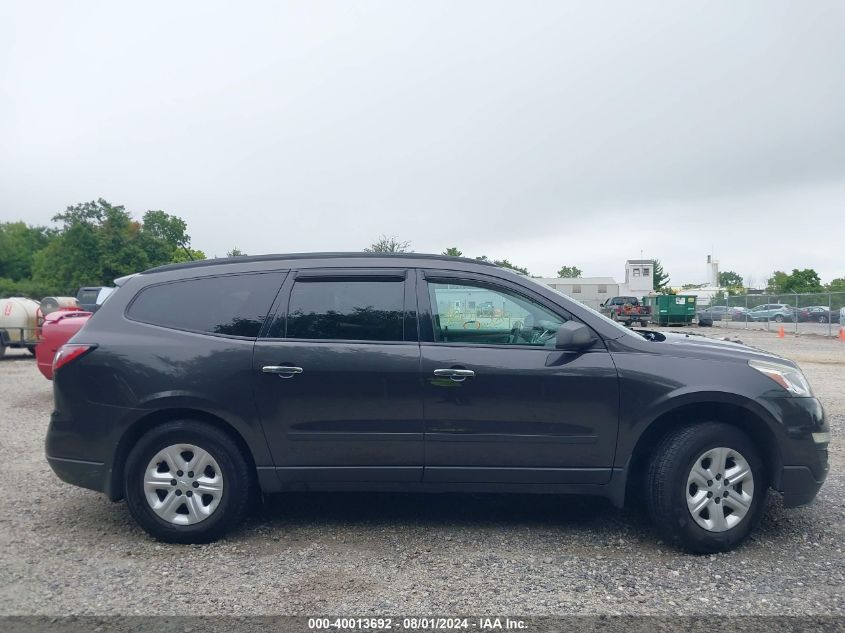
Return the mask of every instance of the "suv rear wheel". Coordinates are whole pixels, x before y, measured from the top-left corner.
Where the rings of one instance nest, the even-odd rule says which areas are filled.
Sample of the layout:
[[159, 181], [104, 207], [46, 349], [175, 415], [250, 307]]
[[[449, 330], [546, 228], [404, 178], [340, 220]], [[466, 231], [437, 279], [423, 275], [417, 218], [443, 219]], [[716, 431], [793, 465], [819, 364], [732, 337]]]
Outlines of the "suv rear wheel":
[[149, 534], [162, 541], [180, 543], [202, 543], [214, 540], [241, 522], [246, 511], [251, 481], [249, 468], [239, 448], [227, 434], [214, 427], [194, 421], [185, 420], [173, 422], [154, 428], [141, 437], [128, 456], [125, 471], [125, 488], [128, 507], [133, 517]]
[[748, 436], [735, 427], [717, 422], [706, 422], [679, 429], [665, 437], [654, 454], [646, 478], [646, 490], [649, 512], [653, 523], [664, 539], [695, 553], [710, 553], [730, 550], [744, 540], [759, 520], [765, 505], [768, 483], [764, 466], [758, 451]]

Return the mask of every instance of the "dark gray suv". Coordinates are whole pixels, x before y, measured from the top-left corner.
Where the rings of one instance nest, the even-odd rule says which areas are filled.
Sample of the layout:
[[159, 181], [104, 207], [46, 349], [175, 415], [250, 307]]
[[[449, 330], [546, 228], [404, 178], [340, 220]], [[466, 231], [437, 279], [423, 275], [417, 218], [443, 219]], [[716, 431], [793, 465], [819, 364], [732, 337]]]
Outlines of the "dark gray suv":
[[165, 266], [118, 281], [119, 289], [55, 357], [54, 409], [46, 441], [47, 460], [60, 479], [124, 499], [136, 520], [153, 536], [171, 542], [201, 542], [216, 539], [242, 519], [252, 494], [292, 490], [377, 490], [592, 494], [607, 497], [616, 505], [644, 503], [663, 537], [695, 552], [724, 551], [740, 543], [761, 516], [768, 488], [780, 491], [788, 507], [811, 502], [826, 476], [829, 433], [823, 410], [797, 366], [788, 360], [735, 343], [652, 331], [633, 332], [529, 278], [474, 260], [421, 255], [308, 254], [235, 258]]

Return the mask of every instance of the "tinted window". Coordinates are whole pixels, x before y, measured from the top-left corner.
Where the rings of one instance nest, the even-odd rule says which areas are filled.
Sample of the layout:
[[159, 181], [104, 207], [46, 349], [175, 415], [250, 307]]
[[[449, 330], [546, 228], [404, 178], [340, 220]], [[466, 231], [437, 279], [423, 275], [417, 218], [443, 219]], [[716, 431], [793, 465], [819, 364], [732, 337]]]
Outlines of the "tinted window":
[[286, 334], [287, 338], [316, 339], [388, 341], [402, 341], [404, 327], [404, 279], [383, 279], [313, 280], [297, 281], [293, 286], [289, 303]]
[[[556, 331], [565, 320], [533, 301], [509, 291], [484, 284], [462, 283], [439, 283], [429, 282], [428, 286], [430, 295], [435, 327], [434, 336], [436, 342], [554, 346]], [[478, 308], [470, 307], [473, 301]]]
[[96, 301], [98, 295], [99, 289], [93, 289], [91, 290], [80, 290], [77, 296], [77, 301], [82, 304], [94, 304]]
[[257, 338], [258, 333], [285, 275], [278, 273], [221, 276], [187, 280], [152, 286], [145, 289], [135, 298], [128, 311], [128, 315], [131, 319], [165, 327], [202, 332]]

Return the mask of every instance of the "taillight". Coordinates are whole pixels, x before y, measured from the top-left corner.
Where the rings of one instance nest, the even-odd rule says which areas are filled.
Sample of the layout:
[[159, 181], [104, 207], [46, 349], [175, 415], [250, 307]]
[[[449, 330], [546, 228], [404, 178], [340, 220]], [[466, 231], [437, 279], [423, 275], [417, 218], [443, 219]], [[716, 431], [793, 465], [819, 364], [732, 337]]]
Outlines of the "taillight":
[[59, 348], [54, 357], [52, 365], [53, 372], [73, 361], [83, 356], [96, 348], [98, 345], [74, 344], [66, 344]]

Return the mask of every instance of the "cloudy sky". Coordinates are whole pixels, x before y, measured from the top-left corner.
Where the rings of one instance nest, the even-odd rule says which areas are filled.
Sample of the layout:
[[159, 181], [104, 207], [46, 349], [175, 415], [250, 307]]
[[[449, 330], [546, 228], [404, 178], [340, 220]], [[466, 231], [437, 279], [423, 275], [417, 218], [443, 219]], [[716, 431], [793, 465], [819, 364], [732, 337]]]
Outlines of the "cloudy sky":
[[0, 5], [0, 219], [44, 224], [67, 205], [101, 196], [139, 215], [146, 209], [163, 209], [187, 219], [194, 246], [220, 256], [235, 246], [249, 253], [361, 249], [382, 233], [409, 240], [417, 252], [438, 252], [455, 245], [468, 254], [510, 259], [537, 274], [553, 275], [561, 264], [577, 264], [586, 274], [622, 277], [625, 258], [659, 257], [675, 283], [704, 281], [706, 254], [759, 285], [773, 269], [814, 267], [825, 281], [845, 275], [845, 7], [839, 0], [803, 2], [507, 2], [416, 2], [259, 2], [221, 3], [5, 2]]

